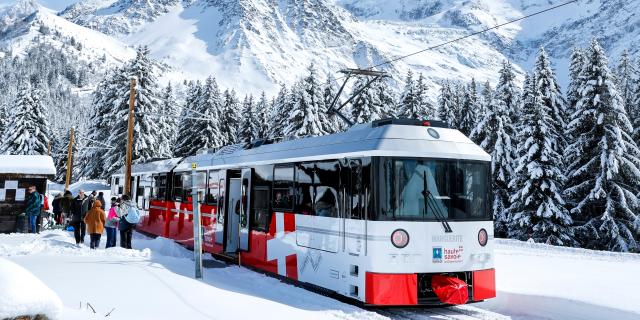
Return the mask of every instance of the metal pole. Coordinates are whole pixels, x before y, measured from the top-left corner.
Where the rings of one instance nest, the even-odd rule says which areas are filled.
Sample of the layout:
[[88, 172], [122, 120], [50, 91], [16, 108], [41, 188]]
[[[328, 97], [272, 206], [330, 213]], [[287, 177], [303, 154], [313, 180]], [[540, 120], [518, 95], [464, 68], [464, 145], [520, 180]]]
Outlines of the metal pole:
[[194, 245], [195, 275], [195, 279], [202, 279], [202, 235], [200, 211], [198, 197], [198, 193], [196, 181], [196, 163], [192, 163], [192, 194], [192, 203], [193, 223]]
[[136, 90], [136, 78], [131, 78], [130, 95], [129, 104], [128, 127], [128, 135], [126, 156], [125, 163], [125, 178], [124, 193], [131, 196], [131, 172], [132, 154], [133, 140], [134, 118], [134, 110]]
[[72, 174], [73, 159], [73, 155], [74, 133], [74, 127], [70, 127], [69, 137], [69, 141], [67, 159], [67, 168], [65, 184], [65, 190], [69, 189], [70, 182]]

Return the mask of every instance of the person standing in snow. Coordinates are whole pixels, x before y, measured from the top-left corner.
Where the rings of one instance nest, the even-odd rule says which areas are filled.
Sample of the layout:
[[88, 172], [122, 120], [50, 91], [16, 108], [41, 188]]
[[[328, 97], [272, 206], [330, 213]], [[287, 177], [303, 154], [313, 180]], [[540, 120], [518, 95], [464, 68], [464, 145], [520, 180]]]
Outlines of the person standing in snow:
[[83, 220], [86, 225], [87, 230], [90, 235], [90, 249], [97, 249], [99, 246], [101, 235], [104, 230], [104, 226], [106, 221], [106, 216], [104, 210], [102, 210], [102, 204], [98, 199], [94, 200], [92, 209], [88, 211], [86, 215]]
[[31, 233], [37, 233], [37, 220], [41, 212], [42, 202], [40, 194], [36, 190], [36, 186], [32, 185], [28, 187], [28, 195], [26, 201], [26, 205], [25, 212], [28, 218], [29, 226]]
[[96, 200], [97, 192], [94, 190], [89, 196], [89, 208], [92, 208], [93, 206], [94, 201]]
[[101, 190], [101, 192], [99, 192], [96, 198], [97, 200], [101, 201], [102, 205], [102, 210], [106, 210], [106, 202], [104, 198], [104, 194]]
[[107, 241], [106, 248], [116, 247], [116, 232], [118, 224], [118, 220], [121, 218], [118, 215], [118, 210], [119, 200], [115, 197], [111, 197], [111, 206], [109, 210], [105, 224], [105, 226], [107, 237]]
[[80, 190], [78, 196], [73, 200], [72, 211], [71, 224], [74, 228], [74, 234], [77, 245], [84, 243], [84, 239], [86, 230], [86, 226], [83, 220], [86, 214], [89, 209], [89, 198], [85, 195], [84, 190]]
[[52, 202], [52, 210], [54, 217], [55, 224], [59, 224], [58, 225], [62, 224], [62, 212], [61, 199], [63, 198], [61, 193], [57, 193], [59, 194], [56, 194]]
[[119, 224], [120, 236], [120, 245], [122, 248], [131, 249], [132, 247], [131, 243], [132, 237], [132, 233], [135, 227], [135, 224], [130, 223], [127, 217], [132, 211], [137, 211], [137, 207], [131, 200], [129, 196], [125, 194], [122, 197], [122, 201], [118, 207], [118, 216], [120, 216]]
[[60, 205], [62, 212], [62, 221], [65, 221], [65, 225], [67, 220], [71, 219], [71, 215], [73, 206], [73, 202], [74, 200], [72, 194], [69, 190], [65, 190], [64, 194], [60, 201]]

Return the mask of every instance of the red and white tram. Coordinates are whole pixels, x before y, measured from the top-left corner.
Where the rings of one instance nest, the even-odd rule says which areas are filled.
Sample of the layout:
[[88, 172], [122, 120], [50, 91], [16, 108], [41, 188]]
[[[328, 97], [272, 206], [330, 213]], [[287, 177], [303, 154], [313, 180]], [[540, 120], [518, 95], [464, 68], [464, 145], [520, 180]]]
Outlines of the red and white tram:
[[[496, 297], [493, 253], [493, 225], [490, 207], [490, 156], [457, 130], [448, 129], [437, 122], [402, 119], [389, 119], [355, 126], [344, 133], [279, 142], [226, 146], [215, 152], [200, 154], [182, 159], [171, 159], [133, 166], [132, 196], [147, 211], [137, 230], [169, 238], [193, 248], [193, 234], [191, 194], [192, 179], [196, 179], [202, 215], [204, 251], [237, 259], [243, 264], [296, 281], [325, 289], [370, 305], [410, 306], [474, 302]], [[435, 284], [452, 281], [454, 299], [444, 299]], [[113, 194], [122, 193], [122, 173], [112, 177]], [[191, 175], [191, 163], [197, 163], [197, 175]]]

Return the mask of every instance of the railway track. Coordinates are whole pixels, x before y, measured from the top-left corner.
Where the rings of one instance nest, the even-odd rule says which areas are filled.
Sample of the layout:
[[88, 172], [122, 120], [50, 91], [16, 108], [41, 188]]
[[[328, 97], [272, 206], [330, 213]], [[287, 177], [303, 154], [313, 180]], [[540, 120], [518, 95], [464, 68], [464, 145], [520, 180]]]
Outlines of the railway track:
[[372, 311], [390, 318], [400, 320], [436, 319], [451, 320], [504, 320], [511, 319], [510, 317], [486, 310], [481, 309], [474, 306], [464, 305], [466, 306], [460, 306], [437, 308], [382, 308], [370, 309]]

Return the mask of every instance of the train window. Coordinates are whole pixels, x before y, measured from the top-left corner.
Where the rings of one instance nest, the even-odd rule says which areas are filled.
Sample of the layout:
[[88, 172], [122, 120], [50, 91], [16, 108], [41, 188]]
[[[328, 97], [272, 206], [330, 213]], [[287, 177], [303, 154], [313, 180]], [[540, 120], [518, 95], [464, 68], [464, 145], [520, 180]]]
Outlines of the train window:
[[207, 188], [207, 203], [210, 204], [215, 205], [218, 203], [220, 195], [219, 188], [220, 190], [220, 178], [219, 171], [209, 171], [209, 174]]
[[179, 202], [186, 201], [186, 198], [184, 196], [184, 191], [183, 187], [185, 183], [183, 182], [188, 179], [186, 178], [187, 174], [185, 173], [179, 174], [181, 173], [176, 173], [173, 180], [173, 200]]
[[167, 177], [166, 175], [161, 175], [159, 176], [154, 176], [153, 179], [153, 186], [152, 197], [150, 198], [162, 200], [166, 199]]
[[458, 219], [472, 218], [471, 219], [483, 218], [488, 211], [486, 207], [488, 202], [487, 181], [488, 171], [486, 165], [479, 163], [474, 163], [452, 162], [450, 165], [450, 171], [452, 180], [451, 187], [453, 218]]
[[296, 170], [296, 198], [294, 212], [300, 214], [311, 215], [315, 214], [313, 210], [314, 203], [314, 191], [313, 178], [315, 169], [314, 168], [315, 163], [301, 163], [295, 165]]
[[314, 204], [315, 214], [319, 216], [332, 217], [338, 217], [338, 191], [340, 187], [340, 165], [338, 161], [328, 161], [324, 162], [319, 162], [315, 164], [314, 185], [315, 193]]
[[274, 210], [279, 210], [290, 211], [293, 209], [294, 187], [294, 166], [275, 166], [274, 168], [273, 181], [272, 206]]
[[[443, 161], [427, 160], [395, 160], [396, 189], [398, 194], [396, 199], [395, 212], [396, 217], [436, 219], [436, 212], [447, 218], [449, 217], [450, 197], [447, 163]], [[426, 179], [427, 189], [427, 205], [425, 208], [425, 200], [422, 194], [424, 187], [424, 179]]]
[[198, 202], [204, 203], [207, 185], [207, 173], [204, 171], [199, 171], [195, 173], [195, 181], [192, 181], [192, 174], [183, 174], [182, 178], [183, 190], [184, 194], [183, 199], [187, 199], [188, 203], [192, 201], [192, 195], [193, 185], [195, 182], [195, 187], [197, 191], [198, 197]]
[[252, 213], [252, 225], [253, 229], [260, 231], [267, 232], [269, 227], [269, 188], [266, 186], [257, 186], [253, 188], [251, 198], [253, 208]]

